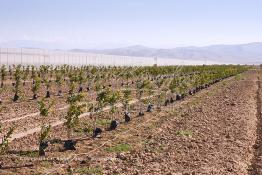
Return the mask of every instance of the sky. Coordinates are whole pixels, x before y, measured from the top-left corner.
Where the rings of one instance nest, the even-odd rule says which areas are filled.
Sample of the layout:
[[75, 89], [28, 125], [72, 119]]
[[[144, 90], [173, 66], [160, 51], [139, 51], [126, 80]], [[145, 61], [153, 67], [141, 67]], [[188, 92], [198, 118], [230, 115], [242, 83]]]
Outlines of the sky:
[[254, 42], [262, 42], [262, 0], [0, 0], [0, 44], [17, 41], [37, 42], [41, 42], [60, 49], [67, 49], [80, 48], [84, 49], [103, 48], [111, 48], [122, 47], [132, 45], [144, 45], [149, 47], [168, 48], [193, 45], [200, 46], [218, 44], [236, 44]]

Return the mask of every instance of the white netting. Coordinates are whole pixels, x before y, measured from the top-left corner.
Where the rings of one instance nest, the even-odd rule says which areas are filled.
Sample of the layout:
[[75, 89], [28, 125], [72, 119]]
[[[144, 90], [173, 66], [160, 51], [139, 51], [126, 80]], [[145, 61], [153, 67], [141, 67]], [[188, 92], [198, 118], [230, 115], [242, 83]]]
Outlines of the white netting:
[[0, 64], [10, 65], [14, 64], [31, 65], [37, 65], [35, 66], [46, 64], [58, 65], [67, 64], [78, 66], [83, 65], [93, 65], [97, 66], [101, 65], [114, 66], [112, 65], [119, 66], [151, 66], [157, 63], [157, 65], [191, 65], [214, 64], [219, 64], [214, 62], [187, 60], [183, 60], [168, 58], [164, 58], [142, 57], [119, 56], [111, 55], [96, 54], [86, 53], [80, 53], [60, 51], [53, 51], [40, 49], [14, 48], [0, 48]]

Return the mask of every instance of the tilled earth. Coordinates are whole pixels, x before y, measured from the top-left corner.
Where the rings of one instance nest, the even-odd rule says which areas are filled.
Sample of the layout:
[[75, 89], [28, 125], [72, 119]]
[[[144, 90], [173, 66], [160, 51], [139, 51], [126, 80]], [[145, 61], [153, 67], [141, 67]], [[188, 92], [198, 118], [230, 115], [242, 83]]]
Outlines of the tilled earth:
[[[46, 160], [31, 160], [27, 162], [33, 163], [33, 167], [25, 167], [21, 168], [0, 170], [0, 174], [46, 174], [118, 174], [168, 174], [172, 175], [209, 174], [262, 174], [260, 170], [262, 153], [260, 146], [261, 144], [260, 131], [261, 123], [261, 102], [262, 92], [261, 88], [262, 72], [257, 70], [252, 70], [241, 75], [223, 81], [186, 99], [171, 106], [162, 108], [162, 112], [156, 111], [152, 113], [148, 113], [143, 117], [133, 119], [129, 124], [123, 124], [115, 131], [105, 132], [100, 139], [87, 139], [78, 142], [76, 151], [72, 151], [62, 152], [54, 147], [47, 152]], [[17, 162], [17, 164], [25, 163], [20, 159], [11, 156], [12, 158], [1, 159], [2, 162], [9, 161]]]
[[[131, 143], [137, 141], [141, 143], [141, 149], [136, 149], [129, 153], [115, 154], [119, 158], [100, 163], [104, 171], [108, 174], [114, 173], [125, 174], [220, 174], [248, 174], [254, 172], [254, 166], [251, 164], [261, 163], [252, 161], [254, 158], [255, 150], [253, 146], [257, 138], [256, 134], [258, 122], [257, 117], [257, 107], [258, 75], [254, 70], [246, 75], [230, 80], [225, 81], [216, 86], [211, 88], [205, 92], [198, 94], [194, 97], [175, 107], [173, 113], [170, 109], [165, 111], [159, 116], [162, 118], [155, 122], [154, 129], [146, 130], [137, 130], [140, 139], [131, 139], [127, 138], [126, 142], [134, 145], [140, 143]], [[133, 138], [134, 133], [130, 133]]]

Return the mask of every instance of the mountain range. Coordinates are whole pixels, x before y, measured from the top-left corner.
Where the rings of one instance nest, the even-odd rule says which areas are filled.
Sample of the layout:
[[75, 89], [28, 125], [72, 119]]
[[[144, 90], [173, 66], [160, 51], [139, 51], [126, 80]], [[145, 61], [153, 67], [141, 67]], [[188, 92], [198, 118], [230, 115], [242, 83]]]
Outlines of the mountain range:
[[77, 52], [83, 52], [104, 54], [115, 55], [129, 56], [144, 57], [153, 57], [170, 58], [186, 60], [203, 60], [216, 61], [224, 63], [250, 64], [262, 64], [262, 42], [257, 42], [255, 43], [242, 44], [232, 45], [215, 45], [200, 47], [191, 46], [189, 47], [181, 47], [170, 49], [163, 49], [151, 48], [143, 46], [137, 45], [128, 47], [112, 49], [98, 50], [88, 50], [74, 49], [70, 51]]
[[[76, 49], [66, 50], [73, 52], [81, 52], [94, 53], [114, 55], [128, 56], [145, 57], [153, 57], [170, 58], [184, 60], [188, 60], [213, 61], [223, 63], [246, 64], [262, 64], [262, 42], [254, 42], [252, 43], [243, 44], [221, 45], [214, 45], [199, 47], [192, 46], [186, 47], [179, 47], [168, 49], [152, 48], [144, 46], [137, 45], [126, 47], [110, 49]], [[21, 40], [19, 41], [15, 41], [0, 43], [0, 47], [38, 48], [54, 50], [58, 49], [67, 48], [62, 44], [55, 43], [49, 42], [31, 41], [26, 40], [26, 41]]]

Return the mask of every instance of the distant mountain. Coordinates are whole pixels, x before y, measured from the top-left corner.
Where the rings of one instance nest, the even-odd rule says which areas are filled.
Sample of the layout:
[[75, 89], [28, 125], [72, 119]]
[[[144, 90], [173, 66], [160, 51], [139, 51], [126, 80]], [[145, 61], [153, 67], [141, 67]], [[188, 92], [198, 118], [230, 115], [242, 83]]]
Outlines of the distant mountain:
[[[223, 63], [228, 63], [251, 64], [262, 64], [262, 42], [255, 42], [253, 43], [233, 45], [215, 45], [200, 47], [196, 47], [192, 46], [188, 47], [179, 47], [170, 49], [166, 49], [152, 48], [139, 45], [134, 45], [134, 46], [112, 49], [102, 49], [98, 50], [90, 49], [74, 49], [69, 51], [76, 52], [83, 52], [104, 54], [115, 55], [129, 56], [144, 57], [155, 57], [170, 58], [182, 60], [213, 61]], [[37, 48], [54, 50], [59, 49], [63, 49], [70, 48], [70, 46], [63, 43], [51, 42], [47, 42], [27, 40], [19, 40], [15, 41], [11, 41], [3, 43], [0, 43], [0, 47], [26, 48]]]
[[262, 63], [262, 43], [256, 42], [258, 43], [253, 43], [234, 45], [216, 45], [201, 47], [193, 47], [195, 46], [187, 47], [182, 47], [171, 49], [161, 49], [151, 48], [143, 46], [138, 45], [122, 48], [111, 49], [101, 50], [80, 50], [78, 49], [70, 50], [76, 52], [84, 52], [105, 54], [114, 55], [132, 56], [151, 57], [156, 57], [171, 58], [187, 60], [203, 60], [216, 61], [228, 63], [252, 64]]

